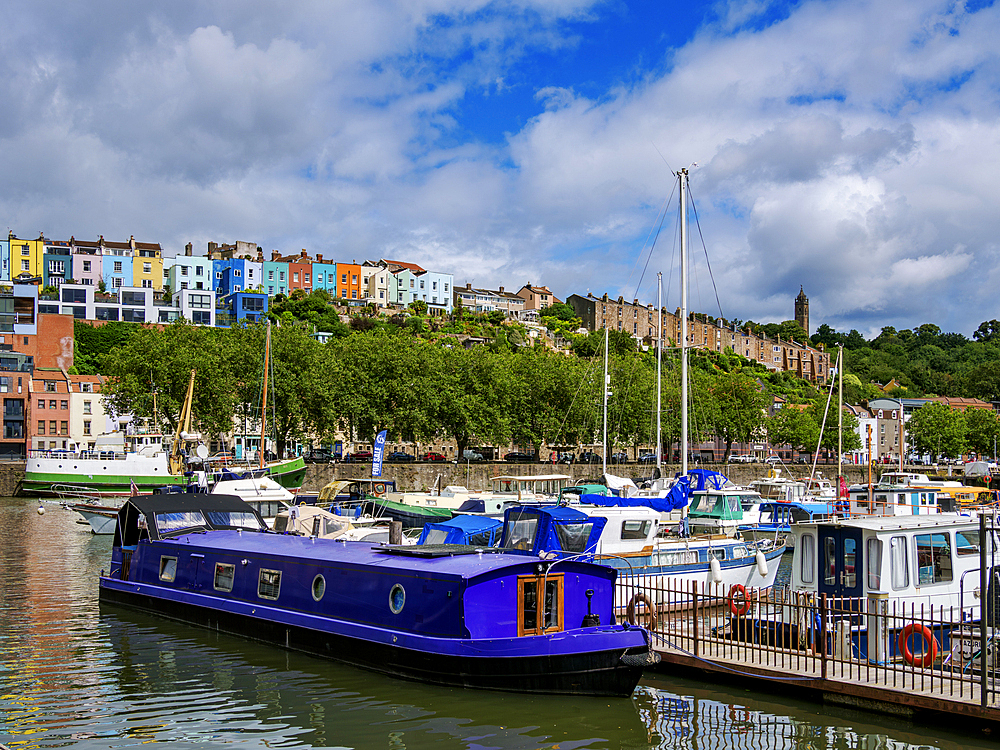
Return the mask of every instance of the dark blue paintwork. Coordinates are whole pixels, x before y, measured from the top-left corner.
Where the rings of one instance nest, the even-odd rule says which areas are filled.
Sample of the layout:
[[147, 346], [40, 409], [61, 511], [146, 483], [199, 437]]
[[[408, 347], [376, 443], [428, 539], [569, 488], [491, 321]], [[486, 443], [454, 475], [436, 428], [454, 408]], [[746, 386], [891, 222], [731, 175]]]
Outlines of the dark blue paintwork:
[[[521, 554], [483, 553], [467, 548], [437, 553], [431, 548], [387, 548], [359, 542], [333, 541], [225, 527], [226, 514], [204, 515], [224, 521], [169, 532], [156, 526], [158, 518], [179, 502], [177, 513], [191, 513], [196, 505], [235, 501], [211, 495], [167, 495], [130, 499], [119, 514], [110, 575], [100, 580], [101, 600], [148, 609], [175, 618], [316, 653], [405, 677], [449, 684], [512, 690], [628, 695], [650, 654], [648, 634], [643, 629], [613, 625], [613, 597], [616, 572], [606, 567], [570, 560], [545, 560]], [[518, 633], [527, 585], [538, 590], [550, 584], [560, 586], [558, 631]], [[261, 570], [281, 572], [277, 599], [261, 598]], [[231, 591], [217, 590], [216, 565], [234, 565]], [[590, 607], [603, 626], [582, 627], [591, 591]], [[322, 596], [315, 597], [317, 576], [323, 576]], [[164, 568], [175, 570], [171, 580], [161, 579]]]

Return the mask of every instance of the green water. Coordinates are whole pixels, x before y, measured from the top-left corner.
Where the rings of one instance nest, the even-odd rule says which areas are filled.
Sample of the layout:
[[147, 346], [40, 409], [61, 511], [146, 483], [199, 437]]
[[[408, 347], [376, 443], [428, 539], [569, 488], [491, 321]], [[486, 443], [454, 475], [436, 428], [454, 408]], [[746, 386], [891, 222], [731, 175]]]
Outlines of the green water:
[[956, 736], [875, 715], [833, 710], [818, 705], [659, 675], [644, 680], [630, 699], [597, 699], [524, 696], [433, 687], [391, 679], [333, 663], [119, 609], [98, 607], [97, 575], [107, 567], [112, 537], [94, 537], [73, 513], [47, 502], [44, 516], [36, 514], [37, 501], [0, 498], [0, 742], [12, 749], [43, 747], [121, 748], [153, 743], [173, 747], [424, 748], [576, 750], [582, 748], [958, 748], [995, 747], [990, 741]]

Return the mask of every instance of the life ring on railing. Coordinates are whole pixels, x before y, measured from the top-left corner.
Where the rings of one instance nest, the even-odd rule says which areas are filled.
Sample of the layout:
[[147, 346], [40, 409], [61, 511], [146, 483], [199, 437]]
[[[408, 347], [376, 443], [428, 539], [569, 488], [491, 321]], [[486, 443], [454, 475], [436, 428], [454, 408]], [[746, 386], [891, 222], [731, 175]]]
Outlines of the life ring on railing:
[[[750, 607], [750, 602], [745, 587], [741, 584], [734, 584], [730, 590], [727, 598], [729, 609], [734, 616], [741, 617], [749, 611]], [[737, 603], [737, 595], [739, 598], [739, 603]]]
[[634, 595], [630, 600], [627, 606], [626, 615], [626, 620], [630, 625], [634, 625], [638, 624], [636, 610], [638, 604], [644, 604], [646, 609], [645, 614], [647, 621], [646, 628], [651, 631], [655, 631], [658, 623], [657, 612], [650, 599], [644, 593], [640, 592]]
[[[897, 645], [904, 661], [914, 666], [927, 667], [932, 665], [939, 649], [939, 645], [930, 628], [925, 625], [912, 623], [902, 629], [898, 638]], [[916, 655], [910, 650], [908, 640], [914, 633], [919, 633], [922, 637], [926, 648], [922, 654]]]
[[373, 485], [373, 491], [375, 495], [380, 496], [384, 494], [386, 490], [386, 487], [384, 483], [377, 483]]

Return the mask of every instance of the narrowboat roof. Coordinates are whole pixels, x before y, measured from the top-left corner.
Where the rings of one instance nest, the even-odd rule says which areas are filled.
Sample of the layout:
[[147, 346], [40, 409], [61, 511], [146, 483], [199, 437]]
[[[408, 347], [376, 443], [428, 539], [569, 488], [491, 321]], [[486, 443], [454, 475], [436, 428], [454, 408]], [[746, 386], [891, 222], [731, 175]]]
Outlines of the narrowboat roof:
[[802, 531], [819, 527], [832, 527], [855, 528], [877, 531], [900, 531], [955, 527], [960, 526], [979, 525], [978, 517], [960, 514], [938, 513], [903, 516], [875, 516], [800, 523], [794, 525], [793, 530]]
[[369, 543], [319, 539], [271, 533], [240, 533], [234, 530], [220, 530], [181, 535], [157, 542], [161, 550], [166, 545], [193, 548], [208, 548], [216, 552], [238, 555], [256, 556], [260, 559], [277, 559], [314, 564], [342, 565], [370, 570], [398, 570], [409, 575], [432, 575], [439, 578], [470, 579], [502, 569], [532, 565], [540, 561], [533, 555], [527, 560], [524, 554], [498, 552], [487, 554], [458, 554], [430, 557], [403, 556], [392, 554], [393, 548]]

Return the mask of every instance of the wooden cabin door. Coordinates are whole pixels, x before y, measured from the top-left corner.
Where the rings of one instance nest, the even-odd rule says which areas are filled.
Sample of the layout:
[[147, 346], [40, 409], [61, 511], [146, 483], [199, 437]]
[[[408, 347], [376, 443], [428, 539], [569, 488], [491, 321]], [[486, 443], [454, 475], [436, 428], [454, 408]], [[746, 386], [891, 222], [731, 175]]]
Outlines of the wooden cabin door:
[[821, 526], [819, 530], [819, 592], [835, 597], [863, 597], [864, 581], [863, 576], [865, 568], [863, 562], [862, 533], [860, 529], [842, 528], [825, 528]]

